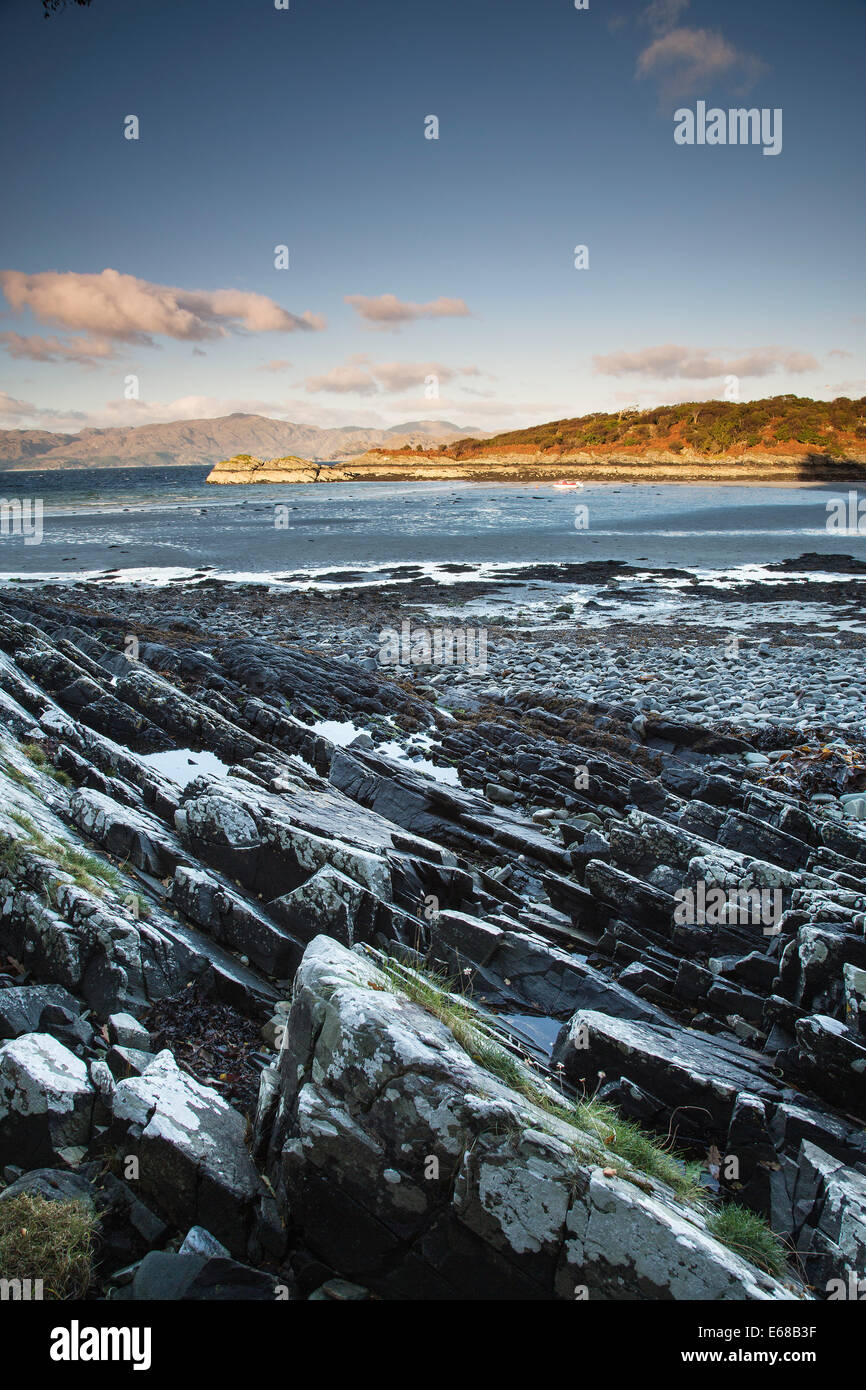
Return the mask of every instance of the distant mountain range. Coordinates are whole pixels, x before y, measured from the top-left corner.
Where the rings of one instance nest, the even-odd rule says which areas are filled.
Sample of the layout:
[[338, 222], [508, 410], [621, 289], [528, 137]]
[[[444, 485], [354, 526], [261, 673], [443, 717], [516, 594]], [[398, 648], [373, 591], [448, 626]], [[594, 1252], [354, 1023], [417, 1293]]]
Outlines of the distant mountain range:
[[40, 430], [0, 430], [0, 469], [59, 469], [197, 465], [208, 466], [241, 453], [267, 458], [294, 455], [321, 461], [349, 458], [376, 446], [391, 449], [421, 445], [428, 448], [460, 438], [483, 438], [482, 430], [459, 428], [448, 421], [422, 420], [379, 430], [353, 426], [326, 429], [244, 413], [236, 413], [223, 417], [134, 426], [83, 430], [73, 435]]

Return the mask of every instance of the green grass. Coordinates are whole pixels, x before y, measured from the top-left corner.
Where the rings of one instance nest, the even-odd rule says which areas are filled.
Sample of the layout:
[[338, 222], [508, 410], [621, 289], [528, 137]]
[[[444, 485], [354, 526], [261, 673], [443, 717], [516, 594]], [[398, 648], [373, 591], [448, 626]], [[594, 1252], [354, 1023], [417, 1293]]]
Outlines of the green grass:
[[45, 770], [50, 764], [44, 749], [41, 745], [35, 742], [27, 742], [20, 744], [22, 751], [31, 763], [40, 770]]
[[24, 1193], [0, 1202], [0, 1277], [7, 1279], [43, 1279], [43, 1297], [55, 1300], [83, 1298], [86, 1293], [92, 1276], [96, 1216], [85, 1203], [51, 1201], [37, 1194]]
[[431, 1013], [447, 1026], [459, 1044], [476, 1063], [533, 1104], [585, 1135], [589, 1133], [608, 1151], [642, 1173], [665, 1183], [683, 1200], [695, 1206], [706, 1205], [707, 1193], [696, 1181], [694, 1167], [687, 1165], [672, 1149], [661, 1144], [632, 1121], [622, 1118], [613, 1107], [596, 1099], [559, 1102], [533, 1075], [525, 1063], [487, 1034], [477, 1012], [453, 994], [451, 983], [445, 976], [429, 969], [407, 968], [392, 960], [379, 961], [380, 968], [394, 988]]
[[620, 1116], [614, 1107], [596, 1098], [576, 1102], [575, 1112], [582, 1127], [593, 1130], [612, 1152], [638, 1170], [667, 1184], [683, 1199], [695, 1205], [706, 1205], [707, 1195], [695, 1178], [701, 1166], [690, 1164], [671, 1147], [661, 1143], [645, 1131], [634, 1121]]
[[[27, 742], [20, 745], [21, 751], [35, 769], [49, 776], [60, 785], [70, 787], [74, 785], [73, 780], [63, 771], [55, 767], [40, 744], [33, 742]], [[3, 773], [13, 782], [30, 790], [35, 790], [38, 785], [35, 779], [12, 763], [7, 757], [2, 756]]]
[[708, 1229], [713, 1236], [732, 1250], [777, 1278], [785, 1272], [787, 1263], [786, 1251], [783, 1243], [761, 1216], [736, 1203], [728, 1203], [712, 1214], [708, 1221]]
[[54, 766], [42, 746], [34, 741], [21, 744], [21, 750], [35, 768], [50, 776], [61, 785], [68, 786], [73, 786], [72, 779], [64, 772]]
[[29, 790], [35, 790], [37, 785], [35, 779], [20, 769], [7, 758], [4, 756], [2, 759], [4, 773], [12, 782]]
[[101, 897], [106, 886], [120, 893], [124, 881], [115, 869], [97, 856], [74, 846], [51, 839], [43, 834], [33, 820], [24, 812], [13, 810], [8, 814], [26, 833], [30, 844], [19, 841], [9, 842], [0, 850], [0, 860], [13, 870], [21, 866], [24, 854], [29, 850], [42, 856], [70, 875], [77, 885]]
[[26, 854], [26, 847], [22, 841], [6, 836], [0, 846], [0, 873], [4, 874], [13, 875], [19, 871], [24, 861]]

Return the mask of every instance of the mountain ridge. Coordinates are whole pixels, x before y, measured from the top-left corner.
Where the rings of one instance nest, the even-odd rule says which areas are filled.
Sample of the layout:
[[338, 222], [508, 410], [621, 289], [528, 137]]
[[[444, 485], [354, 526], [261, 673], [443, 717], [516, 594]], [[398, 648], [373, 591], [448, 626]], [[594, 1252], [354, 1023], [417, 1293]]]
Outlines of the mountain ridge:
[[381, 429], [358, 426], [323, 428], [236, 411], [226, 416], [134, 426], [89, 427], [73, 435], [41, 430], [0, 430], [0, 468], [11, 470], [108, 467], [213, 465], [228, 455], [269, 453], [274, 456], [299, 455], [324, 461], [352, 457], [380, 444], [390, 449], [432, 445], [467, 436], [467, 431], [447, 421], [417, 420]]

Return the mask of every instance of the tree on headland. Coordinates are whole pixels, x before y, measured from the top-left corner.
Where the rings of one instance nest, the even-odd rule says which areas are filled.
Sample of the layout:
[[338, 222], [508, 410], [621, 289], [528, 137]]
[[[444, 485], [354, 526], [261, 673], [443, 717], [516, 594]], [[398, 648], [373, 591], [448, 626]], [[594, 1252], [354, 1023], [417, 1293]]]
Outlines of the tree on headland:
[[43, 10], [43, 17], [48, 18], [54, 13], [65, 9], [68, 3], [73, 3], [82, 7], [91, 5], [91, 0], [42, 0]]

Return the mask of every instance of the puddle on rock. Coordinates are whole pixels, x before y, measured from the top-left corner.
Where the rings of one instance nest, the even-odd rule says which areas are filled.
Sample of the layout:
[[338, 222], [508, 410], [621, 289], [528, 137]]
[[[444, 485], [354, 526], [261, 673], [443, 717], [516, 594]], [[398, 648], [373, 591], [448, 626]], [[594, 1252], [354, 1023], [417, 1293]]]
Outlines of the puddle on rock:
[[141, 755], [141, 761], [154, 768], [182, 788], [200, 775], [205, 774], [228, 775], [228, 766], [214, 754], [207, 751], [196, 752], [190, 749], [177, 749]]

